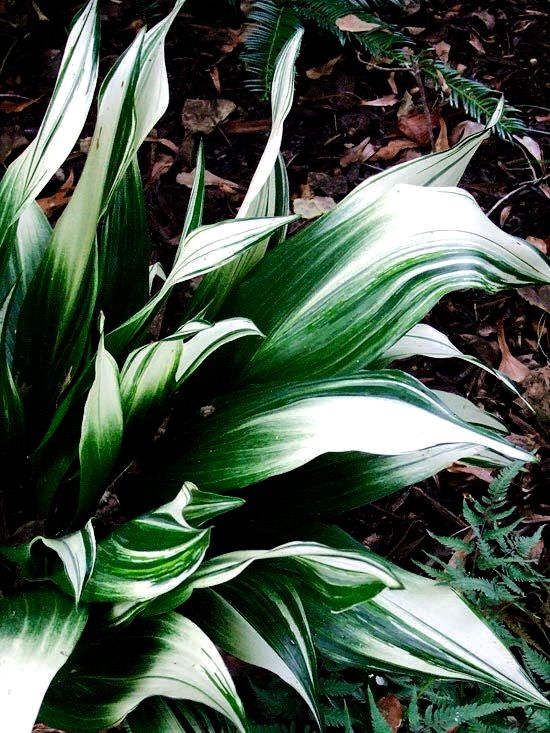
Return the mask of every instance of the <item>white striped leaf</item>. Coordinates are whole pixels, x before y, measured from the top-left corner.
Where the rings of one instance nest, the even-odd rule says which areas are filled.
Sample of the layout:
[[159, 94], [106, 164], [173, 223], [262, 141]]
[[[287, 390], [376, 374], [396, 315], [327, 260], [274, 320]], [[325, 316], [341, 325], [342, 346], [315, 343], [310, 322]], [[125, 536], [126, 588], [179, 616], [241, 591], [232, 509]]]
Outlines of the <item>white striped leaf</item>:
[[152, 599], [177, 587], [196, 570], [203, 558], [209, 543], [210, 531], [192, 528], [185, 519], [185, 509], [191, 498], [191, 488], [186, 484], [174, 500], [155, 510], [127, 522], [113, 532], [109, 537], [98, 544], [96, 561], [93, 572], [84, 590], [83, 599], [89, 602], [133, 603]]
[[214, 413], [193, 423], [193, 440], [177, 458], [159, 468], [165, 487], [177, 486], [182, 477], [216, 491], [238, 489], [299, 467], [325, 453], [358, 451], [370, 454], [391, 456], [413, 453], [434, 447], [469, 444], [490, 449], [510, 459], [533, 460], [531, 455], [504, 440], [501, 435], [479, 426], [469, 425], [458, 418], [431, 392], [413, 378], [400, 372], [387, 370], [378, 372], [365, 372], [362, 376], [315, 381], [250, 387], [228, 395], [215, 404]]
[[267, 336], [255, 350], [242, 348], [243, 380], [277, 379], [284, 369], [295, 378], [309, 378], [346, 373], [376, 362], [387, 349], [415, 325], [443, 295], [459, 288], [481, 288], [493, 293], [508, 286], [550, 281], [550, 268], [542, 254], [533, 247], [498, 229], [484, 214], [470, 195], [457, 189], [428, 188], [399, 184], [365, 205], [361, 211], [350, 217], [347, 198], [313, 225], [302, 230], [267, 254], [251, 276], [238, 288], [227, 312], [250, 317]]
[[228, 718], [240, 732], [247, 730], [244, 711], [230, 675], [213, 643], [193, 622], [175, 613], [152, 619], [138, 620], [122, 628], [94, 636], [77, 647], [64, 670], [54, 680], [43, 703], [40, 718], [50, 726], [87, 733], [114, 726], [146, 699], [158, 696], [198, 702], [208, 706]]
[[[78, 503], [75, 514], [75, 520], [84, 519], [94, 513], [97, 503], [106, 489], [106, 483], [116, 463], [122, 442], [123, 430], [123, 417], [120, 392], [118, 367], [114, 359], [105, 348], [103, 334], [103, 321], [101, 321], [101, 332], [95, 362], [95, 378], [85, 402], [79, 446], [80, 480]], [[44, 493], [38, 498], [46, 512], [49, 507], [48, 503], [52, 498]]]
[[[271, 93], [272, 115], [272, 125], [268, 141], [238, 213], [238, 218], [245, 218], [263, 216], [284, 215], [288, 213], [289, 205], [288, 183], [285, 165], [280, 152], [284, 123], [292, 106], [294, 91], [295, 63], [299, 52], [303, 31], [300, 27], [283, 47], [276, 61]], [[209, 315], [214, 316], [230, 292], [263, 257], [270, 239], [266, 239], [223, 268], [205, 277], [198, 289], [192, 306], [194, 312], [207, 306]]]
[[25, 270], [23, 262], [29, 254], [26, 250], [28, 243], [16, 240], [16, 225], [25, 208], [33, 201], [69, 154], [83, 126], [91, 104], [96, 83], [98, 70], [99, 32], [99, 9], [97, 0], [90, 0], [76, 18], [68, 38], [55, 87], [43, 121], [34, 140], [16, 160], [9, 166], [0, 183], [0, 273], [4, 274], [4, 269], [10, 257], [17, 275]]
[[0, 729], [10, 733], [29, 733], [32, 729], [44, 696], [52, 679], [67, 660], [83, 630], [87, 619], [87, 611], [81, 607], [75, 607], [75, 602], [54, 588], [22, 591], [12, 596], [0, 596]]
[[[180, 247], [184, 246], [188, 235], [202, 224], [203, 212], [205, 193], [205, 169], [204, 146], [203, 140], [200, 140], [195, 170], [195, 175], [188, 205], [185, 219], [180, 240]], [[178, 253], [175, 258], [178, 259]]]
[[[96, 125], [83, 172], [69, 203], [55, 227], [51, 241], [28, 291], [22, 308], [15, 349], [16, 372], [21, 383], [32, 387], [37, 411], [49, 413], [52, 405], [80, 365], [86, 344], [97, 293], [97, 254], [96, 231], [100, 217], [105, 213], [116, 190], [142, 141], [166, 108], [168, 101], [168, 86], [163, 50], [165, 36], [184, 0], [178, 0], [172, 12], [147, 34], [141, 32], [106, 77], [100, 92]], [[39, 327], [34, 316], [38, 310], [42, 315]]]
[[308, 705], [320, 729], [324, 729], [317, 691], [316, 659], [309, 627], [299, 595], [293, 587], [277, 572], [254, 568], [230, 583], [219, 587], [216, 591], [204, 590], [193, 599], [191, 615], [217, 645], [233, 656], [248, 663], [271, 671], [296, 690]]
[[177, 701], [170, 701], [160, 698], [152, 698], [144, 702], [134, 711], [129, 714], [125, 721], [125, 725], [129, 733], [186, 733], [235, 733], [235, 727], [226, 719], [211, 709], [199, 704]]
[[7, 483], [19, 473], [20, 468], [19, 463], [24, 455], [22, 447], [25, 418], [21, 398], [10, 367], [6, 344], [8, 331], [8, 325], [15, 288], [14, 284], [0, 305], [0, 412], [1, 416], [0, 425], [0, 457], [5, 468]]
[[451, 343], [447, 336], [428, 324], [421, 323], [416, 325], [382, 354], [377, 366], [382, 367], [387, 366], [391, 362], [416, 356], [421, 356], [439, 359], [456, 358], [472, 364], [484, 370], [505, 384], [511, 391], [520, 396], [518, 390], [510, 379], [502, 372], [487, 365], [482, 361], [473, 356], [463, 353]]
[[185, 482], [182, 488], [187, 490], [190, 494], [188, 502], [185, 506], [183, 512], [185, 519], [193, 526], [200, 526], [222, 514], [238, 508], [244, 504], [244, 500], [239, 497], [233, 497], [225, 495], [221, 495], [200, 491], [195, 485], [190, 482]]
[[[338, 662], [359, 667], [418, 672], [440, 678], [472, 680], [490, 685], [522, 701], [539, 705], [549, 705], [532, 684], [512, 655], [481, 617], [450, 587], [403, 570], [386, 560], [378, 559], [401, 580], [403, 588], [395, 590], [385, 589], [371, 600], [335, 616], [313, 598], [305, 602], [306, 612], [313, 631], [315, 644], [321, 653]], [[369, 556], [376, 556], [337, 528], [314, 527], [309, 536], [347, 548], [353, 547]]]

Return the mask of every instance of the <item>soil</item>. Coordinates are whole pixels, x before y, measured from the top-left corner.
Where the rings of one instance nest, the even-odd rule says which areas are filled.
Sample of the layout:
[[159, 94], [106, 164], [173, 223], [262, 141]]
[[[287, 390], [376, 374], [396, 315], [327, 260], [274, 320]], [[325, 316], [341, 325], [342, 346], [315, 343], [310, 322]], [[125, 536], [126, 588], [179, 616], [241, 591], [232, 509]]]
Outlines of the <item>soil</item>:
[[[494, 137], [483, 145], [462, 182], [503, 230], [529, 239], [545, 252], [550, 240], [548, 209], [550, 189], [547, 173], [550, 70], [546, 62], [550, 44], [544, 30], [548, 7], [544, 0], [503, 0], [483, 2], [406, 2], [408, 16], [398, 23], [420, 43], [430, 44], [445, 53], [447, 43], [450, 63], [464, 65], [464, 73], [502, 91], [527, 122], [530, 153], [515, 140], [507, 141]], [[142, 148], [141, 159], [156, 260], [168, 266], [174, 254], [189, 195], [185, 174], [192, 170], [197, 136], [188, 130], [205, 116], [187, 105], [186, 129], [181, 118], [186, 100], [230, 100], [236, 108], [206, 135], [206, 168], [220, 179], [207, 188], [206, 223], [234, 216], [265, 143], [270, 117], [270, 106], [245, 88], [246, 73], [239, 58], [239, 39], [242, 17], [218, 0], [188, 0], [169, 35], [166, 53], [171, 95], [170, 108]], [[282, 149], [288, 168], [292, 199], [341, 198], [363, 179], [385, 166], [429, 150], [417, 82], [410, 74], [369, 68], [364, 57], [352, 47], [342, 48], [332, 39], [308, 27], [298, 67], [296, 101], [286, 125]], [[550, 519], [550, 504], [545, 491], [550, 470], [548, 427], [550, 423], [547, 317], [550, 289], [528, 289], [491, 296], [469, 292], [450, 295], [434, 309], [428, 321], [448, 335], [458, 347], [520, 377], [517, 387], [535, 406], [535, 414], [486, 373], [460, 362], [418, 360], [405, 366], [427, 385], [463, 394], [502, 419], [512, 429], [512, 440], [537, 452], [540, 459], [514, 485], [512, 496], [524, 520], [519, 531], [530, 532]], [[79, 3], [47, 1], [0, 0], [0, 109], [3, 113], [0, 132], [0, 161], [9, 162], [23, 143], [35, 134], [50, 95], [70, 18]], [[454, 469], [345, 517], [347, 528], [374, 550], [406, 566], [438, 548], [426, 531], [449, 535], [464, 526], [461, 511], [463, 496], [476, 496], [487, 487], [488, 472]], [[145, 21], [152, 23], [170, 7], [169, 1], [105, 0], [103, 7], [101, 66], [103, 75]], [[49, 216], [58, 216], [82, 167], [93, 124], [93, 113], [73, 154], [42, 194]], [[443, 144], [442, 123], [450, 139], [466, 116], [425, 82], [435, 138]], [[415, 143], [386, 161], [375, 155], [362, 161], [359, 146], [376, 151], [404, 138]], [[418, 112], [417, 130], [404, 129], [398, 112], [408, 91]], [[397, 103], [378, 106], [363, 104], [393, 95]], [[326, 64], [340, 56], [329, 74], [315, 78]], [[542, 552], [541, 563], [548, 564], [548, 553]], [[224, 115], [219, 103], [209, 106]], [[507, 350], [521, 363], [510, 362]]]

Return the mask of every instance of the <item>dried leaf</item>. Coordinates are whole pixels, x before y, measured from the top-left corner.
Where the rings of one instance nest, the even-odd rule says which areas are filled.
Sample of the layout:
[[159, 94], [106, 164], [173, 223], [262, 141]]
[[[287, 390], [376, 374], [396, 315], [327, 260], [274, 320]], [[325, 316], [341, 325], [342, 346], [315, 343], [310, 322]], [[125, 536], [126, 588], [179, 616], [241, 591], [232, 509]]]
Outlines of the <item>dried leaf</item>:
[[482, 467], [465, 465], [463, 464], [455, 463], [449, 466], [447, 470], [452, 473], [461, 473], [473, 476], [474, 477], [487, 483], [491, 483], [494, 477], [492, 473], [492, 469]]
[[147, 189], [162, 176], [170, 170], [175, 160], [174, 156], [166, 153], [159, 153], [155, 158], [151, 168], [146, 186]]
[[380, 712], [394, 733], [396, 733], [402, 722], [403, 712], [401, 703], [396, 696], [391, 694], [384, 696], [378, 700], [377, 705]]
[[469, 120], [465, 120], [457, 124], [453, 129], [449, 137], [451, 145], [454, 145], [461, 140], [483, 129], [484, 126], [480, 123]]
[[387, 161], [391, 160], [404, 150], [418, 147], [419, 144], [409, 138], [397, 138], [391, 140], [384, 146], [378, 150], [376, 152], [372, 157], [372, 161], [379, 160]]
[[517, 382], [522, 382], [529, 376], [530, 372], [528, 368], [512, 355], [508, 347], [505, 337], [503, 324], [501, 323], [498, 329], [498, 342], [501, 353], [501, 359], [498, 369], [511, 379]]
[[367, 137], [357, 145], [349, 149], [340, 159], [340, 164], [342, 167], [346, 167], [355, 162], [364, 162], [373, 156], [375, 152], [374, 146], [370, 142], [370, 137]]
[[505, 206], [501, 209], [499, 220], [499, 224], [501, 228], [502, 228], [508, 219], [512, 210], [512, 204]]
[[448, 63], [449, 57], [449, 53], [451, 48], [450, 44], [443, 40], [433, 45], [434, 49], [437, 56], [439, 60], [440, 60], [444, 63]]
[[223, 129], [225, 134], [251, 134], [268, 131], [271, 127], [271, 118], [263, 118], [265, 119], [251, 120], [240, 120], [238, 119], [229, 121], [225, 124]]
[[381, 27], [379, 23], [374, 23], [365, 21], [353, 14], [348, 14], [337, 19], [336, 24], [339, 29], [346, 32], [352, 32], [356, 33], [363, 32], [368, 32], [377, 29]]
[[74, 186], [74, 172], [71, 170], [65, 181], [55, 193], [50, 196], [38, 199], [37, 202], [48, 217], [52, 216], [56, 212], [60, 209], [66, 206], [71, 197]]
[[307, 78], [314, 80], [330, 75], [333, 71], [336, 65], [342, 60], [343, 56], [340, 55], [336, 57], [319, 66], [310, 68], [311, 69], [306, 70], [306, 74]]
[[526, 379], [523, 386], [523, 394], [525, 398], [533, 407], [540, 422], [546, 424], [550, 423], [550, 367], [546, 366], [533, 370]]
[[[218, 176], [206, 170], [204, 176], [205, 186], [218, 186], [223, 192], [232, 194], [241, 189], [240, 185], [230, 180]], [[176, 177], [176, 182], [189, 188], [192, 188], [195, 177], [196, 170], [195, 169], [189, 172], [181, 172]]]
[[517, 135], [513, 135], [514, 139], [532, 155], [537, 161], [541, 162], [543, 156], [539, 144], [531, 137], [526, 135], [521, 137]]
[[0, 111], [9, 114], [19, 113], [39, 101], [42, 97], [42, 95], [33, 99], [31, 99], [14, 94], [0, 94]]
[[218, 94], [221, 94], [221, 85], [220, 80], [219, 71], [216, 65], [209, 68], [209, 74], [212, 80], [212, 82]]
[[475, 33], [470, 33], [469, 44], [481, 54], [485, 55], [486, 53], [485, 49], [481, 41]]
[[411, 94], [407, 91], [405, 91], [401, 99], [400, 104], [397, 111], [397, 118], [399, 119], [410, 114], [414, 108], [414, 103]]
[[550, 313], [550, 285], [544, 285], [537, 288], [529, 287], [520, 288], [517, 292], [528, 303], [543, 310], [548, 313]]
[[419, 112], [403, 116], [398, 121], [397, 126], [400, 131], [420, 145], [427, 145], [430, 141], [430, 133], [426, 117], [423, 112]]
[[440, 121], [440, 129], [439, 134], [435, 143], [435, 151], [438, 152], [448, 150], [450, 146], [448, 138], [447, 127], [445, 120], [441, 116]]
[[224, 99], [209, 100], [187, 99], [184, 105], [182, 113], [182, 122], [186, 131], [190, 133], [196, 133], [209, 134], [236, 109], [236, 104], [230, 100]]
[[315, 196], [312, 198], [296, 198], [293, 202], [293, 207], [294, 213], [301, 215], [305, 219], [312, 219], [320, 216], [335, 207], [336, 204], [334, 199], [329, 196]]
[[471, 13], [471, 15], [480, 19], [484, 23], [488, 30], [492, 30], [495, 25], [495, 17], [486, 10], [478, 10], [480, 11], [475, 11]]
[[372, 100], [364, 101], [366, 100], [361, 101], [361, 106], [369, 106], [376, 107], [391, 106], [395, 105], [399, 100], [395, 94], [390, 94]]
[[531, 236], [527, 236], [525, 240], [531, 244], [531, 245], [535, 247], [544, 254], [546, 254], [548, 250], [548, 242], [541, 238]]
[[0, 133], [0, 164], [2, 164], [11, 154], [14, 150], [24, 145], [27, 145], [29, 141], [25, 136], [21, 134], [20, 129], [17, 125], [16, 127], [3, 128]]

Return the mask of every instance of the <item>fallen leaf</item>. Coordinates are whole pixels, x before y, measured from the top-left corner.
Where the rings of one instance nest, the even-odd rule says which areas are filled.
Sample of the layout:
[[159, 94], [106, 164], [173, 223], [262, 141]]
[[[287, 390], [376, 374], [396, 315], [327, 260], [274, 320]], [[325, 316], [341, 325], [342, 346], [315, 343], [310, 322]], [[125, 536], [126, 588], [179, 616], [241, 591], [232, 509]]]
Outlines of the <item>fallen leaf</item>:
[[481, 54], [485, 55], [486, 53], [485, 49], [481, 41], [475, 33], [470, 33], [469, 42], [470, 45]]
[[548, 242], [541, 238], [531, 236], [527, 236], [526, 241], [530, 243], [530, 244], [538, 249], [544, 254], [546, 254], [548, 249]]
[[371, 100], [365, 101], [361, 101], [361, 106], [370, 106], [375, 107], [392, 106], [398, 103], [398, 97], [394, 94], [390, 94]]
[[550, 313], [550, 285], [543, 285], [537, 288], [531, 287], [526, 287], [518, 289], [518, 294], [528, 303], [543, 310], [548, 313]]
[[450, 145], [454, 145], [461, 140], [483, 129], [485, 127], [480, 123], [469, 120], [465, 120], [457, 124], [453, 129], [449, 137]]
[[396, 95], [398, 94], [398, 89], [397, 85], [395, 81], [395, 71], [392, 71], [389, 76], [388, 79], [388, 84], [392, 92]]
[[397, 111], [397, 117], [398, 119], [411, 113], [414, 108], [414, 103], [411, 95], [409, 91], [405, 91], [401, 99], [400, 104]]
[[65, 181], [55, 193], [50, 196], [38, 199], [37, 202], [48, 218], [60, 209], [66, 206], [70, 199], [74, 186], [74, 172], [71, 170]]
[[346, 167], [355, 162], [364, 162], [374, 155], [375, 151], [374, 147], [370, 142], [370, 137], [367, 137], [357, 145], [351, 148], [341, 157], [339, 162], [342, 167]]
[[384, 696], [377, 701], [377, 707], [393, 732], [396, 733], [402, 722], [403, 712], [401, 704], [396, 696], [391, 694]]
[[446, 469], [452, 473], [461, 473], [473, 476], [487, 483], [491, 483], [493, 479], [492, 470], [487, 468], [476, 466], [465, 465], [457, 463], [454, 463]]
[[348, 183], [344, 175], [334, 175], [332, 176], [324, 172], [312, 171], [308, 173], [307, 182], [310, 190], [317, 189], [321, 190], [326, 196], [345, 195], [348, 190]]
[[415, 148], [419, 145], [409, 138], [396, 138], [391, 140], [384, 146], [378, 149], [372, 157], [372, 161], [379, 160], [389, 161], [395, 158], [401, 151], [408, 149]]
[[449, 59], [449, 53], [451, 48], [450, 44], [443, 40], [433, 45], [437, 58], [443, 62], [443, 63], [447, 63]]
[[220, 80], [219, 71], [216, 65], [210, 67], [209, 72], [212, 82], [218, 94], [221, 94], [221, 85]]
[[523, 395], [528, 402], [532, 405], [540, 422], [546, 424], [550, 423], [550, 367], [545, 366], [537, 369], [534, 369], [525, 380], [523, 386]]
[[447, 127], [445, 120], [441, 116], [440, 121], [440, 130], [437, 139], [435, 143], [435, 151], [438, 152], [448, 150], [450, 146], [448, 138]]
[[495, 25], [495, 17], [486, 10], [481, 10], [477, 11], [471, 12], [471, 16], [477, 17], [484, 23], [488, 30], [492, 30]]
[[512, 209], [512, 204], [505, 206], [501, 209], [499, 220], [499, 224], [501, 228], [502, 228], [508, 219], [511, 213]]
[[426, 29], [425, 27], [409, 26], [405, 26], [405, 28], [411, 35], [416, 36], [414, 35], [419, 35], [425, 31]]
[[539, 144], [531, 137], [526, 135], [521, 137], [517, 135], [513, 135], [514, 139], [523, 147], [538, 161], [542, 161], [542, 153]]
[[382, 27], [379, 23], [368, 22], [361, 19], [357, 16], [353, 14], [349, 14], [344, 16], [343, 16], [336, 20], [336, 26], [342, 31], [358, 33], [359, 32], [368, 32]]
[[498, 329], [498, 342], [501, 353], [501, 360], [498, 369], [515, 382], [522, 382], [529, 376], [530, 370], [515, 357], [511, 353], [508, 347], [505, 337], [503, 324], [501, 322]]
[[539, 115], [535, 116], [536, 121], [539, 122], [543, 123], [550, 122], [550, 114], [545, 114], [547, 115]]
[[[205, 171], [204, 178], [205, 186], [217, 186], [225, 193], [232, 194], [241, 189], [240, 185], [230, 180], [218, 176], [206, 170]], [[195, 179], [196, 169], [189, 172], [181, 172], [176, 177], [176, 182], [189, 188], [192, 188]]]
[[32, 99], [13, 94], [0, 94], [0, 111], [9, 114], [19, 113], [40, 100], [42, 96]]
[[148, 188], [162, 176], [170, 170], [175, 160], [174, 156], [166, 153], [159, 153], [155, 158], [150, 170], [148, 179], [145, 187]]
[[343, 56], [341, 55], [336, 57], [319, 66], [310, 68], [311, 69], [306, 70], [306, 75], [308, 79], [316, 80], [331, 74], [337, 64], [342, 60]]
[[403, 116], [398, 121], [397, 126], [400, 131], [420, 145], [427, 145], [430, 141], [430, 131], [426, 117], [423, 112], [419, 112]]
[[293, 202], [293, 207], [294, 213], [301, 215], [305, 219], [312, 219], [318, 217], [334, 208], [336, 204], [335, 200], [329, 196], [315, 196], [312, 198], [296, 198]]
[[209, 134], [236, 109], [236, 104], [230, 100], [224, 99], [209, 100], [187, 99], [184, 105], [182, 113], [182, 122], [186, 131], [190, 133], [196, 133]]
[[251, 120], [231, 120], [224, 124], [224, 128], [223, 129], [225, 134], [250, 134], [268, 131], [271, 127], [271, 118], [263, 118], [265, 119]]
[[3, 128], [0, 132], [0, 164], [2, 164], [11, 154], [14, 150], [28, 144], [28, 139], [20, 133], [20, 129], [17, 125], [16, 127]]

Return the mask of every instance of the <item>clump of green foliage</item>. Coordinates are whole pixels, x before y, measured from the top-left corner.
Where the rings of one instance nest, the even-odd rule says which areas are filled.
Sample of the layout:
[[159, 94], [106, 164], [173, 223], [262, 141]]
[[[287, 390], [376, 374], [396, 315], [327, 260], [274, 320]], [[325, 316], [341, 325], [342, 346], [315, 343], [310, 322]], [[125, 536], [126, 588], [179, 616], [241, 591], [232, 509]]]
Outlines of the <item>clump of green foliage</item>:
[[[76, 143], [96, 93], [101, 12], [98, 0], [89, 0], [73, 23], [51, 100], [34, 141], [8, 166], [0, 183], [0, 448], [3, 472], [0, 583], [0, 729], [28, 733], [37, 719], [64, 731], [94, 732], [122, 722], [131, 733], [173, 733], [184, 730], [243, 732], [251, 728], [248, 714], [220, 649], [247, 664], [271, 671], [296, 691], [310, 709], [317, 728], [325, 727], [317, 670], [325, 658], [347, 666], [429, 672], [435, 678], [477, 680], [527, 704], [544, 708], [548, 703], [488, 625], [449, 587], [397, 567], [323, 520], [430, 476], [457, 460], [496, 465], [533, 457], [507, 440], [505, 426], [463, 397], [432, 391], [389, 363], [416, 354], [468, 359], [444, 335], [419, 323], [441, 296], [458, 288], [498, 289], [550, 281], [550, 265], [536, 248], [499, 230], [457, 184], [471, 156], [501, 118], [446, 152], [418, 159], [368, 179], [324, 217], [292, 234], [286, 169], [280, 153], [284, 122], [293, 101], [294, 68], [302, 33], [294, 33], [277, 56], [272, 89], [273, 123], [266, 147], [235, 219], [202, 225], [205, 184], [204, 148], [198, 144], [195, 179], [174, 263], [159, 283], [149, 263], [151, 245], [137, 151], [170, 102], [163, 43], [184, 2], [177, 0], [169, 14], [150, 30], [142, 29], [107, 74], [99, 90], [95, 127], [85, 164], [69, 203], [53, 228], [35, 200]], [[173, 310], [176, 328], [165, 328], [161, 318], [179, 284], [202, 277], [185, 311]], [[124, 508], [107, 527], [101, 504], [118, 496], [122, 476], [129, 480]]]

